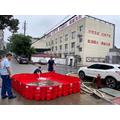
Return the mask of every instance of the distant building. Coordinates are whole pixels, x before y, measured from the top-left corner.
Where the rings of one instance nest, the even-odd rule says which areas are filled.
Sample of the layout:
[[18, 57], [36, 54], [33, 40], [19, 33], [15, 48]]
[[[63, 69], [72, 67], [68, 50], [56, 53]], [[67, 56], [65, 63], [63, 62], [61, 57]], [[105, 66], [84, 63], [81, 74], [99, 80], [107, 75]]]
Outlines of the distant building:
[[44, 46], [44, 48], [51, 49], [47, 53], [55, 55], [61, 58], [67, 59], [66, 60], [66, 64], [69, 65], [73, 66], [84, 65], [88, 65], [95, 62], [103, 62], [105, 59], [105, 57], [109, 51], [110, 48], [113, 48], [114, 44], [115, 30], [115, 25], [106, 21], [97, 18], [91, 17], [93, 16], [88, 16], [74, 15], [74, 16], [49, 32], [42, 37], [31, 46], [34, 46], [36, 48], [40, 48]]
[[111, 49], [110, 49], [106, 57], [105, 62], [115, 64], [120, 64], [120, 49], [119, 49], [115, 47]]
[[4, 48], [4, 31], [2, 30], [0, 30], [0, 50], [3, 50]]
[[39, 40], [41, 38], [31, 38], [31, 42], [33, 43]]
[[[41, 38], [32, 38], [32, 47], [34, 47], [35, 48], [37, 53], [43, 53], [47, 51], [51, 51], [49, 50], [51, 49], [46, 47], [46, 42], [40, 39], [43, 39]], [[40, 41], [39, 45], [38, 42], [38, 41]]]

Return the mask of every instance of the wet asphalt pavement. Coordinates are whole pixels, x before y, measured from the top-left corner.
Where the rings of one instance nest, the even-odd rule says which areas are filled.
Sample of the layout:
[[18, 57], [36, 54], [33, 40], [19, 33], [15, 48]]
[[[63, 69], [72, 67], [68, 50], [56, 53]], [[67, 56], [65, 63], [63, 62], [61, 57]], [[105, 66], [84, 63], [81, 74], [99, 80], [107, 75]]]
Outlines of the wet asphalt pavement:
[[[87, 94], [80, 94], [80, 93], [69, 95], [65, 97], [61, 97], [54, 100], [48, 101], [33, 101], [27, 100], [18, 94], [14, 91], [14, 92], [17, 96], [17, 98], [12, 100], [5, 99], [5, 100], [0, 99], [0, 105], [107, 105], [111, 104], [101, 99], [97, 99]], [[35, 65], [27, 64], [19, 64], [15, 61], [13, 61], [12, 64], [12, 68], [13, 74], [20, 73], [32, 73], [36, 68], [36, 66]], [[64, 74], [71, 72], [77, 72], [77, 69], [73, 67], [72, 68], [69, 66], [60, 65], [56, 65], [55, 67], [55, 71], [59, 73]], [[42, 68], [42, 70], [47, 71], [47, 66], [43, 65]]]
[[[33, 73], [33, 71], [38, 67], [36, 66], [41, 66], [42, 71], [47, 71], [47, 65], [42, 65], [34, 64], [36, 65], [28, 64], [19, 64], [14, 60], [12, 63], [12, 70], [13, 74], [20, 73]], [[77, 69], [73, 67], [62, 65], [55, 65], [54, 68], [57, 73], [66, 74], [70, 72], [75, 72], [76, 74], [77, 70]]]

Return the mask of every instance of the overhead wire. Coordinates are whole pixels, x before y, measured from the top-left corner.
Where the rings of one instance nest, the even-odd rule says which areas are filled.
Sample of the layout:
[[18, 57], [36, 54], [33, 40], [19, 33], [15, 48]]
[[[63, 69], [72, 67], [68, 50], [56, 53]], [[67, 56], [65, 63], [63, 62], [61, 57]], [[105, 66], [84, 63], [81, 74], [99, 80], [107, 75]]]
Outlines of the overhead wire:
[[62, 20], [49, 30], [44, 34], [47, 34], [48, 33], [57, 27], [64, 22], [65, 22], [66, 19], [67, 21], [68, 17], [69, 19], [71, 15], [66, 15], [68, 16], [65, 16]]

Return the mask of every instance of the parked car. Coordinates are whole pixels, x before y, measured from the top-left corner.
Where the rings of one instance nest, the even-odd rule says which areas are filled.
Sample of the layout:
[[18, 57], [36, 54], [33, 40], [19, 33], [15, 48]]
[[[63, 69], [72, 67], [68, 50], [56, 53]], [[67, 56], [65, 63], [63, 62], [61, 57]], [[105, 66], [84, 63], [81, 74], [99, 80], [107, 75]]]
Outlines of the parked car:
[[39, 64], [43, 65], [47, 65], [47, 63], [48, 63], [46, 59], [40, 59], [39, 62]]
[[18, 63], [21, 64], [28, 64], [29, 63], [29, 59], [27, 57], [23, 56], [18, 56], [17, 59]]
[[107, 87], [112, 88], [117, 88], [118, 84], [120, 81], [120, 65], [116, 64], [99, 63], [98, 63], [94, 64], [93, 64], [87, 67], [83, 67], [79, 68], [78, 73], [80, 78], [84, 80], [86, 76], [90, 77], [94, 77], [95, 78], [99, 73], [100, 75], [102, 77], [100, 78], [104, 80]]

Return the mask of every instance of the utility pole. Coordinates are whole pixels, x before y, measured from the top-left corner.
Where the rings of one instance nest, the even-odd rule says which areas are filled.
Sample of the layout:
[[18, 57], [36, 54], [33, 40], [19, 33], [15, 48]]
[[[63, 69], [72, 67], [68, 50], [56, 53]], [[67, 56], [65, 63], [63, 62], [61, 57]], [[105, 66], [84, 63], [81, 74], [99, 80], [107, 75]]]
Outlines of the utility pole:
[[24, 22], [24, 37], [26, 34], [26, 19]]

